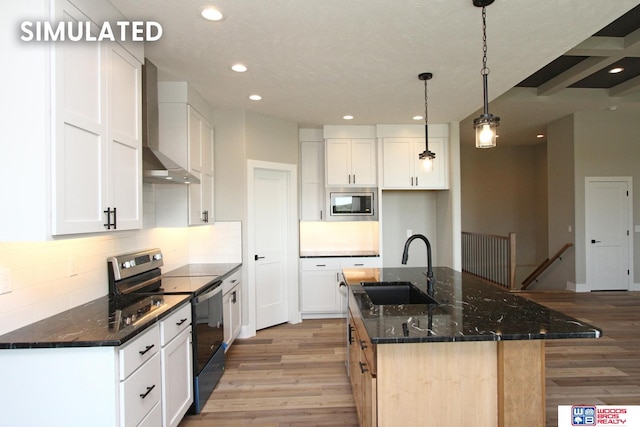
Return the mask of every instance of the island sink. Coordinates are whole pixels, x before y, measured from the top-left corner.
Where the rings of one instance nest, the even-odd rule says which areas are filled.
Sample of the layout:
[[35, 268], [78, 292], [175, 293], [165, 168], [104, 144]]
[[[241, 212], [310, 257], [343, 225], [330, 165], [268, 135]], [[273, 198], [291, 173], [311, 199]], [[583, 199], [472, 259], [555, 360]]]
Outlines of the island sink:
[[391, 305], [414, 304], [438, 304], [438, 302], [434, 299], [409, 282], [397, 281], [391, 282], [362, 282], [361, 285], [374, 305]]

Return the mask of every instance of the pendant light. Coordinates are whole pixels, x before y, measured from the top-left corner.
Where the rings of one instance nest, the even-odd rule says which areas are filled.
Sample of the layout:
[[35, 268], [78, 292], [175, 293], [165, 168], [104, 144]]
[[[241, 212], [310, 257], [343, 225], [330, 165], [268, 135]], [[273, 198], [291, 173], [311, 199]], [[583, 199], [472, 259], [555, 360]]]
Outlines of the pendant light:
[[428, 99], [427, 82], [433, 77], [433, 73], [426, 72], [418, 75], [420, 80], [424, 81], [424, 87], [425, 113], [424, 117], [425, 121], [425, 151], [419, 154], [419, 158], [421, 161], [421, 166], [424, 172], [431, 172], [433, 169], [433, 161], [436, 157], [435, 153], [431, 152], [428, 147]]
[[486, 24], [486, 6], [491, 5], [495, 0], [472, 0], [474, 6], [478, 7], [482, 7], [483, 35], [483, 67], [481, 71], [483, 82], [484, 106], [484, 113], [474, 120], [474, 127], [476, 135], [476, 148], [491, 148], [496, 146], [497, 127], [499, 126], [500, 118], [489, 113], [488, 108], [488, 75], [490, 70], [487, 66], [487, 47]]

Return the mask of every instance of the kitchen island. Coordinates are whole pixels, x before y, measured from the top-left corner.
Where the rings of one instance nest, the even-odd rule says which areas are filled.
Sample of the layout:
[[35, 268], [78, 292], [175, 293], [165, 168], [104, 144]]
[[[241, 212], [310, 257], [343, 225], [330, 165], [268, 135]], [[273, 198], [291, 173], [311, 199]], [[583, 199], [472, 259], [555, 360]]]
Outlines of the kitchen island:
[[438, 304], [397, 304], [375, 305], [360, 282], [409, 282], [426, 293], [427, 282], [424, 268], [344, 269], [343, 274], [349, 287], [349, 368], [361, 425], [462, 426], [545, 426], [545, 376], [544, 341], [550, 339], [599, 338], [602, 333], [600, 329], [516, 295], [486, 282], [447, 268], [437, 267], [434, 271], [435, 286], [433, 296]]

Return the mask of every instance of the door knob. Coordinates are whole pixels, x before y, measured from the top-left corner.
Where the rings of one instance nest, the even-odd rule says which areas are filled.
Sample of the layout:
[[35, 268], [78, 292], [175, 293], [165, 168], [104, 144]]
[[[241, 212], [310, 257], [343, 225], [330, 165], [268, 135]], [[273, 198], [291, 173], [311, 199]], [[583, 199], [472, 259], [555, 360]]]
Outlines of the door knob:
[[254, 260], [258, 261], [257, 260], [265, 258], [264, 256], [260, 257], [262, 256], [255, 255], [254, 258]]
[[597, 240], [593, 240], [592, 238], [591, 243], [593, 244], [597, 243], [601, 243], [601, 241]]

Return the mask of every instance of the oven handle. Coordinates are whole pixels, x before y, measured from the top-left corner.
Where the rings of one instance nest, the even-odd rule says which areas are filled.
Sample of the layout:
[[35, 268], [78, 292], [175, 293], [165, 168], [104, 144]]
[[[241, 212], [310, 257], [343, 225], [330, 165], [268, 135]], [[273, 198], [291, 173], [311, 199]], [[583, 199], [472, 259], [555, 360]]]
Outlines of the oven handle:
[[128, 294], [134, 292], [139, 289], [146, 287], [148, 285], [161, 281], [161, 276], [158, 276], [135, 285], [120, 291], [121, 294]]
[[215, 289], [200, 295], [194, 298], [194, 304], [198, 304], [209, 299], [222, 292], [222, 286], [220, 281]]

